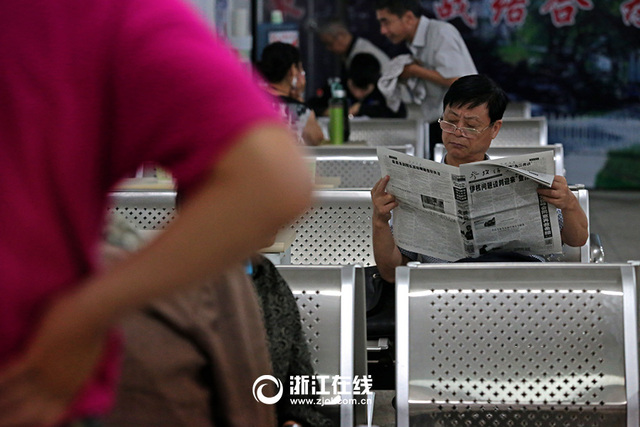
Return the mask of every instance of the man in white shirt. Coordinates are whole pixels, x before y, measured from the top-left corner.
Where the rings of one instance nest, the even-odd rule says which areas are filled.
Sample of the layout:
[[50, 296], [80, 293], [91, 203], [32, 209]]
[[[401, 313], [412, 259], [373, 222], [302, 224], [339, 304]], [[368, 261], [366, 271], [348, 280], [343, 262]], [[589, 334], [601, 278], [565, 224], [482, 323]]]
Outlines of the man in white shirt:
[[432, 158], [434, 144], [441, 141], [441, 133], [437, 121], [440, 115], [444, 95], [451, 84], [459, 77], [471, 74], [477, 74], [477, 69], [462, 37], [456, 28], [447, 22], [430, 19], [422, 15], [419, 0], [375, 0], [376, 16], [380, 24], [380, 32], [395, 44], [405, 42], [415, 61], [405, 66], [400, 79], [418, 78], [425, 82], [426, 95], [421, 104], [423, 117], [430, 125], [430, 154]]

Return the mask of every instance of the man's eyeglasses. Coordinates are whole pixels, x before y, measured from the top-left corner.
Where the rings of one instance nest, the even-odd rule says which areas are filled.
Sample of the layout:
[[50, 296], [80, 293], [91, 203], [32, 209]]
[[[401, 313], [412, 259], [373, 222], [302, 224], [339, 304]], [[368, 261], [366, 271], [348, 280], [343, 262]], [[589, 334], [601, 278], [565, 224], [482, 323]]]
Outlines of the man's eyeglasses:
[[460, 131], [461, 136], [471, 139], [478, 137], [479, 135], [492, 126], [493, 123], [491, 123], [486, 127], [484, 129], [480, 130], [473, 128], [463, 127], [459, 127], [454, 124], [444, 120], [440, 117], [438, 120], [440, 127], [443, 131], [448, 133], [455, 134], [456, 130]]

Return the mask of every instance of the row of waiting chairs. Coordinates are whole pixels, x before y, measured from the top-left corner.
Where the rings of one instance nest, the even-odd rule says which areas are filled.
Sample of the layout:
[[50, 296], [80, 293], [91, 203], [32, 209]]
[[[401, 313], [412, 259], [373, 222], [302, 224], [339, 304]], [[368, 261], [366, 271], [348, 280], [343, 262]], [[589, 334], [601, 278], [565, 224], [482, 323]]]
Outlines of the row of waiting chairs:
[[[296, 236], [290, 249], [291, 264], [308, 265], [338, 265], [359, 264], [367, 266], [374, 264], [371, 224], [372, 208], [369, 190], [323, 190], [314, 192], [314, 205], [291, 225]], [[111, 211], [117, 212], [132, 223], [134, 227], [143, 233], [161, 229], [175, 217], [175, 191], [118, 191], [111, 194]], [[566, 247], [563, 261], [589, 263], [591, 259], [590, 241], [579, 249]], [[589, 219], [589, 206], [588, 189], [576, 186], [573, 191]]]
[[[395, 146], [409, 144], [413, 146], [415, 155], [422, 158], [428, 157], [429, 152], [424, 150], [428, 145], [428, 125], [421, 119], [379, 119], [357, 118], [349, 121], [350, 131], [349, 141], [343, 145], [348, 145], [387, 146], [391, 145]], [[318, 118], [319, 123], [322, 128], [325, 135], [328, 135], [328, 118]]]
[[[335, 196], [337, 204], [340, 198], [342, 204], [345, 199], [352, 198], [354, 204], [360, 206], [357, 210], [366, 210], [363, 204], [368, 203], [368, 197], [363, 194], [357, 197], [353, 190], [369, 190], [379, 179], [381, 175], [375, 147], [345, 146], [314, 147], [308, 151], [309, 159], [316, 163], [316, 179], [331, 178], [335, 179], [334, 183], [336, 188], [352, 190], [350, 192]], [[489, 156], [493, 158], [526, 154], [548, 150], [553, 151], [556, 173], [564, 175], [564, 153], [562, 144], [554, 144], [542, 146], [491, 146], [488, 151]], [[603, 258], [603, 250], [599, 240], [599, 236], [590, 234], [589, 244], [579, 248], [566, 248], [565, 260], [586, 262], [591, 259], [601, 262]], [[589, 217], [589, 209], [588, 190], [579, 184], [571, 187], [585, 212]], [[443, 144], [437, 144], [435, 148], [435, 161], [441, 161], [445, 152]], [[310, 247], [310, 256], [321, 259], [326, 252], [322, 248]], [[389, 146], [388, 148], [411, 154], [411, 145], [401, 146]], [[318, 227], [317, 223], [312, 221], [301, 224], [305, 228], [311, 228], [313, 232]], [[347, 230], [350, 234], [360, 229], [358, 228]], [[357, 252], [361, 252], [362, 246], [354, 248]], [[305, 244], [316, 240], [304, 240]], [[347, 243], [354, 240], [346, 239]], [[365, 258], [367, 263], [370, 258]]]
[[[343, 167], [343, 181], [341, 187], [355, 188], [359, 187], [375, 178], [368, 160], [377, 160], [371, 153], [376, 147], [383, 146], [423, 158], [436, 158], [443, 148], [437, 148], [433, 156], [428, 152], [429, 126], [422, 119], [362, 119], [350, 121], [351, 133], [350, 142], [339, 146], [330, 146], [308, 147], [309, 155], [324, 160], [320, 166], [330, 169], [318, 169], [318, 176], [331, 176], [331, 158], [354, 158], [359, 161], [352, 161], [348, 174]], [[526, 152], [548, 145], [548, 133], [546, 117], [512, 118], [504, 118], [502, 127], [497, 137], [493, 140], [491, 149], [495, 150], [499, 148], [519, 150]], [[139, 178], [155, 175], [154, 165], [147, 165], [138, 171]], [[327, 120], [320, 121], [326, 133]]]
[[[279, 267], [297, 297], [306, 335], [313, 355], [314, 366], [319, 374], [362, 375], [366, 372], [365, 344], [366, 328], [364, 301], [364, 277], [361, 268], [353, 265], [372, 265], [373, 261], [370, 237], [371, 205], [368, 191], [324, 191], [316, 193], [316, 204], [295, 226], [298, 236], [292, 248], [292, 262], [300, 265]], [[112, 195], [112, 209], [127, 217], [139, 229], [153, 230], [160, 229], [176, 215], [173, 206], [175, 195], [170, 192], [123, 192]], [[354, 418], [362, 421], [362, 406], [344, 405], [339, 408], [341, 425], [352, 426]], [[551, 277], [560, 280], [569, 270], [555, 265], [565, 265], [577, 270], [585, 264], [545, 264]], [[404, 344], [400, 341], [397, 345], [398, 378], [404, 374], [401, 353]], [[398, 388], [398, 415], [404, 417], [404, 401]], [[544, 277], [538, 270], [538, 275], [526, 276], [530, 288], [535, 290], [536, 276]], [[466, 283], [460, 298], [468, 294], [467, 279], [461, 278], [458, 284]], [[602, 279], [590, 274], [595, 287]], [[397, 339], [402, 340], [405, 334], [398, 329]], [[410, 342], [419, 343], [421, 339], [407, 338]], [[607, 287], [600, 292], [618, 292]], [[444, 266], [436, 268], [454, 268], [457, 272], [458, 266]], [[403, 307], [399, 306], [397, 313], [406, 313]], [[398, 387], [406, 384], [399, 379]], [[491, 411], [487, 417], [497, 416]], [[478, 277], [474, 272], [468, 278]], [[402, 304], [402, 298], [398, 298], [398, 304]], [[330, 266], [320, 264], [343, 264]], [[513, 278], [512, 274], [505, 276]]]
[[[355, 144], [373, 146], [403, 145], [408, 144], [413, 145], [415, 155], [424, 158], [429, 158], [429, 125], [423, 120], [418, 118], [406, 119], [363, 119], [354, 119], [350, 121], [350, 140], [344, 145], [351, 145]], [[500, 131], [497, 136], [492, 142], [492, 146], [543, 146], [548, 144], [548, 127], [546, 118], [542, 116], [536, 117], [505, 117]], [[328, 120], [320, 118], [319, 122], [324, 132], [328, 135]]]
[[[483, 264], [425, 265], [398, 268], [396, 281], [397, 307], [396, 401], [398, 426], [587, 426], [600, 427], [640, 425], [638, 370], [638, 325], [636, 288], [640, 282], [640, 267], [627, 264], [524, 264]], [[287, 280], [298, 299], [304, 325], [312, 323], [305, 331], [314, 354], [321, 354], [315, 361], [319, 374], [352, 377], [366, 373], [359, 367], [364, 349], [362, 341], [351, 341], [363, 324], [362, 268], [353, 266], [280, 266], [279, 270]], [[362, 421], [358, 405], [341, 405], [340, 426], [350, 426]], [[347, 400], [357, 396], [349, 389], [342, 397]]]
[[[403, 147], [408, 145], [412, 147], [411, 154], [423, 158], [433, 158], [428, 151], [429, 143], [429, 126], [423, 119], [417, 117], [405, 119], [379, 119], [359, 118], [350, 120], [350, 139], [343, 147], [366, 146], [374, 147], [383, 146]], [[503, 125], [498, 135], [492, 142], [492, 147], [529, 147], [544, 146], [548, 144], [548, 130], [546, 118], [542, 116], [536, 117], [530, 117], [530, 103], [514, 103], [512, 108], [508, 109], [503, 120]], [[155, 176], [155, 170], [152, 164], [140, 169], [136, 176], [140, 177]], [[328, 118], [320, 117], [319, 122], [325, 134], [328, 135]], [[321, 149], [329, 147], [312, 147]]]
[[[503, 116], [506, 118], [532, 118], [532, 106], [530, 102], [526, 101], [510, 101], [508, 104]], [[419, 118], [423, 117], [423, 114], [421, 106], [416, 104], [406, 104], [407, 110], [407, 118]]]
[[[315, 192], [315, 203], [308, 211], [291, 225], [297, 235], [291, 247], [291, 263], [306, 265], [341, 265], [358, 263], [367, 266], [374, 264], [371, 223], [372, 207], [369, 190], [324, 190]], [[591, 263], [591, 235], [586, 244], [580, 248], [564, 247], [561, 261]], [[589, 205], [588, 190], [583, 187], [576, 187], [572, 190], [589, 219]]]
[[[370, 189], [380, 178], [380, 169], [376, 151], [377, 147], [342, 145], [336, 146], [328, 145], [327, 146], [307, 147], [306, 158], [315, 165], [315, 175], [316, 183], [339, 188], [365, 188]], [[414, 147], [411, 143], [403, 145], [392, 145], [384, 147], [409, 155], [415, 155]]]
[[[330, 146], [308, 147], [306, 152], [307, 158], [315, 164], [315, 176], [318, 183], [325, 183], [337, 188], [360, 189], [364, 188], [369, 189], [380, 179], [381, 173], [376, 152], [377, 147], [343, 145], [341, 146]], [[498, 158], [547, 151], [553, 151], [556, 174], [565, 175], [564, 160], [564, 152], [562, 144], [553, 144], [542, 146], [491, 146], [486, 153], [492, 158]], [[394, 146], [384, 147], [410, 155], [414, 155], [414, 147], [409, 144]], [[441, 162], [445, 152], [444, 144], [436, 144], [434, 151], [434, 158], [435, 162]]]

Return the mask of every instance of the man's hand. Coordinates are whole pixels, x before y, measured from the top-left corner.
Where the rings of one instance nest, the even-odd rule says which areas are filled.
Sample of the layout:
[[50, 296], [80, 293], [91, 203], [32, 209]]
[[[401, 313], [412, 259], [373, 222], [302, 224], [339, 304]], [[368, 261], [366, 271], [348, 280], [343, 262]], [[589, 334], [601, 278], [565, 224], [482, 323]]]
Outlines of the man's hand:
[[566, 179], [562, 176], [556, 175], [552, 184], [551, 188], [540, 188], [537, 190], [544, 200], [562, 210], [566, 209], [579, 208], [579, 203], [577, 199], [569, 188]]
[[26, 351], [16, 360], [9, 365], [0, 369], [0, 427], [26, 427], [55, 425], [65, 413], [74, 398], [96, 366], [104, 344], [105, 332], [84, 316], [81, 303], [74, 298], [63, 298], [53, 305], [44, 316], [37, 331]]
[[461, 76], [447, 77], [443, 77], [437, 70], [425, 68], [420, 62], [414, 62], [407, 65], [403, 69], [403, 71], [398, 78], [405, 80], [411, 78], [416, 78], [432, 82], [445, 88], [449, 88], [453, 82]]
[[357, 103], [352, 104], [350, 108], [349, 109], [349, 115], [356, 116], [357, 116], [359, 112], [361, 107], [361, 103], [359, 102], [355, 102]]
[[407, 79], [418, 76], [417, 71], [422, 68], [417, 62], [413, 62], [404, 66], [403, 71], [398, 78], [403, 79]]
[[386, 192], [386, 187], [390, 178], [388, 175], [379, 180], [374, 186], [371, 191], [371, 195], [373, 206], [373, 223], [378, 226], [387, 225], [391, 217], [391, 210], [398, 206], [398, 203], [393, 195]]
[[588, 220], [577, 199], [569, 188], [566, 179], [562, 176], [556, 175], [552, 184], [551, 188], [541, 188], [537, 190], [542, 199], [562, 210], [564, 226], [561, 232], [562, 242], [570, 246], [578, 247], [585, 244], [589, 236]]
[[390, 178], [388, 175], [379, 180], [374, 186], [371, 191], [371, 195], [373, 207], [372, 222], [372, 236], [374, 256], [378, 269], [382, 277], [387, 281], [392, 283], [395, 282], [395, 268], [403, 264], [404, 260], [402, 255], [397, 247], [388, 222], [391, 218], [391, 210], [398, 206], [398, 203], [393, 195], [386, 192], [386, 187]]

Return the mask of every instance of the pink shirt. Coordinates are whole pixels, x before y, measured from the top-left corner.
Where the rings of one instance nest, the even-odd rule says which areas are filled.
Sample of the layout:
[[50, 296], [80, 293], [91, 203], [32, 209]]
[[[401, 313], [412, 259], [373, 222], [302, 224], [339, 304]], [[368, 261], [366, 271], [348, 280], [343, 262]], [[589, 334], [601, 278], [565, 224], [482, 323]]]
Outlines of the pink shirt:
[[[270, 102], [252, 80], [247, 70], [181, 0], [57, 0], [53, 1], [0, 1], [0, 59], [0, 296], [0, 367], [15, 357], [26, 347], [36, 324], [49, 303], [92, 272], [95, 246], [100, 234], [107, 193], [120, 178], [136, 169], [142, 161], [157, 161], [172, 171], [182, 188], [191, 189], [241, 133], [263, 121], [280, 121]], [[116, 353], [112, 344], [105, 353], [104, 362], [70, 412], [75, 416], [104, 413], [112, 398]]]

